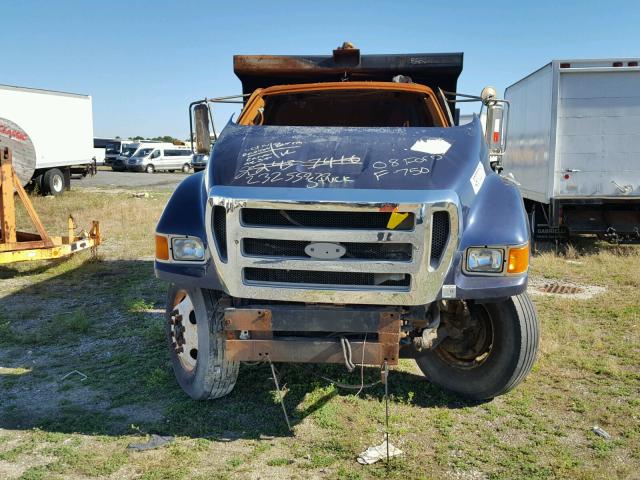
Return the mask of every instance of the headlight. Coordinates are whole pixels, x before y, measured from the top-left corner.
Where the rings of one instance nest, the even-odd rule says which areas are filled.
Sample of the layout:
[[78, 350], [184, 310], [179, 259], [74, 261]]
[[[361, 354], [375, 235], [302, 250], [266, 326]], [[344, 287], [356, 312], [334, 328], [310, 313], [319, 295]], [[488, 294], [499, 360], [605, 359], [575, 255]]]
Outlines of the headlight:
[[193, 237], [186, 238], [172, 238], [172, 251], [174, 260], [192, 261], [204, 260], [204, 247], [202, 242], [199, 238]]
[[467, 271], [477, 273], [499, 273], [503, 271], [504, 253], [503, 249], [491, 248], [470, 248], [467, 250], [466, 263], [466, 267]]

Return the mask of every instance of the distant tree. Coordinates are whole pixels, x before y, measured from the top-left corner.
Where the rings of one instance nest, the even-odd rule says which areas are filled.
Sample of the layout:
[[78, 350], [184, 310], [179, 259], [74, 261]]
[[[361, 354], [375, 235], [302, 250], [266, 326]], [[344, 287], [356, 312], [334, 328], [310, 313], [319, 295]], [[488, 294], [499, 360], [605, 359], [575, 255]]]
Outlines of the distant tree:
[[174, 137], [167, 135], [163, 135], [165, 136], [159, 136], [152, 138], [152, 140], [161, 142], [172, 143], [176, 140]]
[[134, 140], [144, 140], [145, 138], [141, 136], [136, 136], [132, 138], [129, 139]]
[[115, 139], [119, 140], [122, 138], [120, 136], [116, 136]]

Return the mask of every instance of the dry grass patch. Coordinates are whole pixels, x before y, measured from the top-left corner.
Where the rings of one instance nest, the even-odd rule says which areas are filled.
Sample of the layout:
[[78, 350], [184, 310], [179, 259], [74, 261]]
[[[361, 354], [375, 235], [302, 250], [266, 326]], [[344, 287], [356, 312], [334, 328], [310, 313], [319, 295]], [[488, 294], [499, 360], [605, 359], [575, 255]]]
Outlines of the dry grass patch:
[[[89, 229], [93, 220], [100, 221], [104, 244], [100, 249], [101, 253], [109, 258], [134, 259], [153, 256], [153, 236], [156, 223], [170, 195], [170, 192], [151, 192], [148, 197], [138, 198], [131, 192], [122, 191], [114, 194], [107, 190], [88, 193], [80, 189], [65, 192], [61, 197], [31, 195], [31, 201], [41, 220], [51, 235], [66, 235], [68, 215], [73, 215], [79, 229]], [[34, 231], [21, 204], [18, 213], [19, 227], [28, 231]]]

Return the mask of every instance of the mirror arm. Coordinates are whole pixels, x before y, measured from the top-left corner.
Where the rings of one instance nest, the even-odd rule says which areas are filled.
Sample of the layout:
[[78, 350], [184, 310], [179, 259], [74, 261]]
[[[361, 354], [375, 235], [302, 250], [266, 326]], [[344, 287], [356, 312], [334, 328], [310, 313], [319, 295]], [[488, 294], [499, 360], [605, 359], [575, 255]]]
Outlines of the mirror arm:
[[212, 130], [213, 134], [214, 143], [217, 142], [217, 133], [215, 127], [215, 125], [213, 119], [212, 110], [212, 106], [210, 106], [209, 109], [209, 114], [211, 125]]

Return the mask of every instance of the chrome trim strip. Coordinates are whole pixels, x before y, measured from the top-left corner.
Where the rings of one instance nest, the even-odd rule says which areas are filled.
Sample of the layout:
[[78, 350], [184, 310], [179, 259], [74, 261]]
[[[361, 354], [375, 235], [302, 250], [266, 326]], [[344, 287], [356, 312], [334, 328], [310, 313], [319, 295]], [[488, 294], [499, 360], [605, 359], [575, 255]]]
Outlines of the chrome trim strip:
[[[458, 197], [453, 191], [401, 191], [369, 190], [240, 187], [215, 187], [211, 190], [206, 212], [206, 226], [209, 249], [219, 276], [228, 294], [235, 297], [259, 299], [306, 302], [393, 305], [419, 305], [433, 302], [438, 295], [458, 244], [460, 225]], [[240, 212], [242, 208], [292, 209], [304, 210], [361, 211], [376, 212], [396, 207], [401, 211], [415, 213], [416, 227], [413, 231], [406, 231], [271, 227], [249, 227], [241, 225]], [[244, 256], [241, 249], [242, 238], [290, 239], [313, 241], [340, 241], [378, 243], [411, 243], [415, 246], [412, 261], [359, 260], [318, 260], [281, 257], [259, 258]], [[324, 285], [248, 282], [243, 279], [243, 267], [339, 272], [343, 271], [381, 273], [408, 273], [412, 275], [410, 287]], [[434, 211], [448, 211], [450, 218], [449, 238], [438, 265], [431, 265], [431, 221]], [[212, 214], [215, 205], [225, 206], [227, 213], [227, 262], [222, 262], [214, 240]]]
[[380, 243], [411, 243], [415, 244], [420, 241], [419, 236], [413, 231], [384, 231], [384, 242], [380, 240], [380, 230], [370, 230], [356, 229], [348, 230], [333, 228], [299, 228], [277, 227], [251, 227], [239, 226], [238, 231], [242, 236], [242, 238], [257, 238], [314, 241], [343, 242]]
[[420, 269], [420, 265], [415, 262], [399, 262], [380, 260], [346, 260], [342, 259], [332, 261], [308, 259], [297, 259], [289, 257], [284, 257], [260, 258], [240, 256], [240, 266], [270, 269], [301, 270], [336, 272], [389, 273], [418, 273]]

